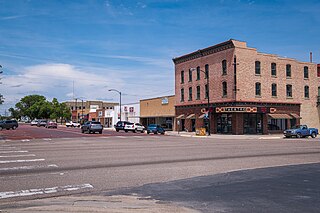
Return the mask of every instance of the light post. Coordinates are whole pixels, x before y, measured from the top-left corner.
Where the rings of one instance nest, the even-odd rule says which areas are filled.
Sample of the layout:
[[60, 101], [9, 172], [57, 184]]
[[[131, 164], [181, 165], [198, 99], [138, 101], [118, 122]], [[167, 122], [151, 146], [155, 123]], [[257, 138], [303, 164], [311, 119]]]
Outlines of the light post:
[[118, 93], [119, 93], [120, 97], [120, 103], [119, 101], [120, 111], [120, 122], [121, 120], [121, 92], [115, 89], [110, 89], [107, 91], [114, 91]]
[[[204, 91], [207, 92], [207, 100], [208, 116], [208, 134], [209, 136], [211, 135], [210, 130], [211, 130], [210, 119], [210, 106], [209, 91], [209, 70], [207, 73], [204, 71], [200, 69], [199, 70], [204, 73], [207, 80], [207, 85], [208, 91]], [[190, 68], [191, 73], [192, 72], [198, 69], [194, 68]]]

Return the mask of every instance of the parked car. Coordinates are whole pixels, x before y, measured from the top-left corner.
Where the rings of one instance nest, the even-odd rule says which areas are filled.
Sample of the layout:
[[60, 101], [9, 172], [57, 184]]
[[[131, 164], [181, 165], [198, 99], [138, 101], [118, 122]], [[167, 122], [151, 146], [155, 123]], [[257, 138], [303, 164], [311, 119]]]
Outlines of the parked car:
[[300, 125], [296, 126], [291, 129], [286, 130], [283, 132], [285, 137], [288, 138], [294, 136], [298, 138], [306, 137], [311, 136], [313, 138], [317, 137], [318, 133], [318, 129], [314, 128], [308, 128], [307, 125]]
[[47, 123], [47, 120], [43, 119], [39, 119], [41, 120], [38, 120], [37, 127], [41, 127], [41, 126], [45, 127]]
[[31, 121], [30, 125], [33, 126], [37, 126], [38, 122], [38, 120], [34, 120], [32, 121]]
[[126, 125], [125, 123], [124, 131], [126, 132], [130, 131], [134, 132], [138, 131], [142, 133], [144, 132], [145, 128], [144, 126], [138, 123], [127, 123]]
[[119, 130], [124, 130], [125, 125], [131, 122], [125, 121], [118, 121], [114, 126], [117, 132], [119, 132]]
[[159, 133], [164, 134], [165, 132], [164, 127], [163, 129], [160, 125], [154, 124], [150, 124], [147, 128], [147, 134], [152, 133], [157, 134]]
[[46, 124], [45, 128], [57, 128], [57, 123], [54, 121], [48, 121]]
[[99, 134], [102, 134], [103, 127], [100, 122], [94, 121], [88, 121], [84, 123], [81, 127], [81, 132], [84, 133], [86, 132], [91, 133], [99, 132]]
[[10, 130], [8, 129], [12, 129], [15, 130], [18, 126], [18, 122], [15, 120], [2, 120], [4, 121], [0, 121], [0, 130], [5, 129]]
[[80, 123], [69, 121], [71, 122], [67, 122], [66, 124], [66, 127], [78, 127], [79, 128], [81, 126]]

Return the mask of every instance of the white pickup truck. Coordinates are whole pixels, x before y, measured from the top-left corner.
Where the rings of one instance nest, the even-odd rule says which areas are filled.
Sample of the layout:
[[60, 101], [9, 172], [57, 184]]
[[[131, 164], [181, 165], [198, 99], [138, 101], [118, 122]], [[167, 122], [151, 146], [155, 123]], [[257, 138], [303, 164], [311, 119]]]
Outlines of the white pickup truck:
[[66, 125], [66, 127], [78, 127], [79, 128], [81, 126], [80, 123], [78, 123], [70, 121], [71, 122], [67, 122]]

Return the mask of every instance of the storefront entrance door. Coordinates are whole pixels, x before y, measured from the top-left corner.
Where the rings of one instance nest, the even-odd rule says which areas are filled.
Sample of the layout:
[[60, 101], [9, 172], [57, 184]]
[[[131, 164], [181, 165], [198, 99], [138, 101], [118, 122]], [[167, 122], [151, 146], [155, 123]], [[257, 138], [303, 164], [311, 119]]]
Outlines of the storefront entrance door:
[[232, 132], [232, 114], [218, 114], [217, 117], [217, 133], [226, 134], [231, 134]]

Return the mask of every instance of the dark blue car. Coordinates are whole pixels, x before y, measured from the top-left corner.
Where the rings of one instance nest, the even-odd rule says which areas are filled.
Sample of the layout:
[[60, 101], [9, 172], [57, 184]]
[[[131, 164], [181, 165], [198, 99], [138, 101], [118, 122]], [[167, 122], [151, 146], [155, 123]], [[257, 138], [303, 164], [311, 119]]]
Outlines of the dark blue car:
[[150, 124], [147, 128], [147, 134], [151, 133], [158, 134], [158, 133], [163, 134], [165, 133], [165, 131], [160, 125], [154, 124]]

